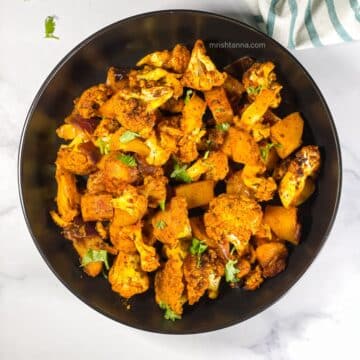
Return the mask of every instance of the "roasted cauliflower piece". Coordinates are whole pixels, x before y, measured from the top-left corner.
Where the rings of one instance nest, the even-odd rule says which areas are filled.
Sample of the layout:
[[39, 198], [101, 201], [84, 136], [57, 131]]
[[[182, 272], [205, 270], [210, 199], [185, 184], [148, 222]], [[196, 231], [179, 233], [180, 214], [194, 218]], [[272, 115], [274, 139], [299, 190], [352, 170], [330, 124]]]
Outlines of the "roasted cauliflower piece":
[[82, 143], [72, 146], [61, 146], [58, 152], [57, 156], [56, 163], [63, 168], [76, 175], [88, 175], [93, 172], [97, 170], [97, 163], [100, 158], [100, 154], [96, 146], [92, 142], [88, 141], [89, 142]]
[[284, 270], [286, 265], [286, 260], [288, 255], [288, 251], [286, 247], [283, 243], [277, 242], [270, 242], [259, 246], [256, 250], [256, 257], [262, 269], [262, 273], [265, 278], [270, 277], [276, 276], [276, 275]]
[[[303, 193], [307, 183], [307, 178], [316, 177], [318, 171], [320, 167], [320, 153], [317, 146], [309, 145], [302, 148], [297, 152], [294, 159], [290, 163], [287, 171], [281, 181], [279, 187], [279, 194], [282, 204], [286, 208], [299, 205], [299, 203], [304, 201]], [[307, 194], [311, 195], [311, 191]]]
[[200, 142], [202, 137], [205, 135], [206, 131], [199, 128], [194, 130], [190, 134], [186, 134], [179, 140], [178, 147], [178, 151], [177, 156], [181, 162], [188, 163], [193, 161], [198, 158], [199, 153], [198, 152], [197, 146]]
[[149, 154], [146, 158], [147, 163], [151, 165], [160, 166], [165, 164], [168, 160], [171, 154], [171, 152], [161, 147], [155, 133], [151, 133], [153, 134], [145, 141], [145, 143], [150, 150]]
[[166, 196], [167, 193], [166, 188], [168, 181], [167, 177], [163, 176], [159, 176], [155, 177], [155, 176], [148, 175], [144, 177], [144, 181], [141, 190], [142, 194], [147, 197], [148, 202], [148, 206], [154, 208], [158, 207], [161, 203], [165, 204]]
[[216, 67], [209, 57], [206, 54], [206, 50], [203, 41], [197, 40], [194, 46], [192, 51], [190, 60], [186, 70], [182, 78], [182, 82], [183, 86], [191, 88], [197, 90], [202, 91], [206, 91], [211, 90], [215, 86], [221, 86], [224, 82], [226, 78], [226, 73], [222, 73], [217, 70]]
[[[145, 68], [145, 69], [135, 72], [134, 76], [136, 81], [141, 87], [149, 87], [146, 85], [154, 83], [159, 86], [163, 85], [167, 86], [172, 89], [174, 99], [178, 99], [183, 93], [183, 88], [179, 79], [182, 75], [171, 73], [161, 68], [156, 68], [152, 69]], [[142, 81], [146, 82], [143, 86]]]
[[172, 51], [165, 50], [161, 51], [157, 51], [153, 53], [147, 55], [137, 62], [137, 66], [149, 65], [151, 66], [158, 67], [174, 71], [176, 73], [183, 73], [187, 67], [190, 59], [190, 53], [188, 49], [183, 45], [177, 44]]
[[226, 193], [231, 194], [235, 194], [248, 197], [252, 197], [252, 192], [250, 188], [246, 186], [243, 180], [242, 175], [242, 170], [239, 170], [234, 173], [227, 179], [226, 184]]
[[169, 258], [163, 266], [156, 272], [155, 279], [155, 299], [157, 303], [162, 308], [167, 308], [174, 313], [179, 317], [181, 317], [183, 310], [183, 304], [185, 303], [186, 299], [184, 292], [185, 288], [183, 277], [183, 262], [177, 258]]
[[147, 210], [148, 203], [146, 197], [140, 193], [140, 191], [135, 186], [127, 185], [119, 196], [111, 200], [111, 204], [116, 210], [117, 216], [121, 216], [124, 225], [130, 225], [135, 223], [142, 219], [145, 214]]
[[262, 211], [260, 205], [254, 200], [247, 197], [230, 194], [221, 194], [210, 202], [209, 209], [204, 216], [204, 221], [207, 235], [211, 238], [215, 239], [219, 242], [224, 241], [224, 240], [234, 245], [238, 254], [242, 254], [246, 248], [252, 234], [255, 234], [260, 226], [262, 219]]
[[224, 264], [213, 249], [208, 249], [201, 257], [200, 263], [195, 255], [188, 254], [184, 262], [184, 275], [189, 305], [193, 305], [195, 303], [204, 295], [206, 291], [209, 291], [209, 297], [213, 299], [217, 297], [217, 291], [221, 278], [224, 274]]
[[176, 245], [178, 239], [190, 237], [191, 235], [191, 228], [188, 216], [187, 206], [185, 198], [181, 197], [173, 197], [168, 205], [167, 203], [165, 210], [157, 212], [152, 219], [152, 224], [154, 228], [153, 232], [155, 237], [161, 242], [168, 245], [172, 246]]
[[146, 272], [141, 269], [141, 265], [140, 256], [136, 253], [127, 253], [120, 251], [117, 256], [109, 272], [108, 278], [113, 290], [123, 297], [125, 298], [129, 298], [137, 294], [147, 291], [150, 285], [149, 278]]
[[57, 191], [56, 200], [58, 212], [61, 218], [57, 222], [58, 217], [55, 212], [51, 213], [53, 218], [58, 225], [62, 227], [73, 220], [79, 213], [80, 195], [77, 189], [75, 176], [73, 174], [57, 165], [56, 168], [55, 177], [57, 184]]
[[262, 271], [260, 265], [256, 265], [254, 269], [252, 270], [245, 276], [244, 287], [245, 290], [255, 290], [260, 287], [260, 286], [264, 280], [263, 276], [262, 275]]
[[274, 71], [275, 65], [271, 62], [266, 62], [262, 63], [256, 62], [245, 72], [243, 76], [242, 81], [250, 99], [254, 100], [259, 93], [264, 89], [268, 89], [273, 91], [277, 95], [273, 101], [270, 105], [272, 107], [278, 107], [281, 101], [280, 92], [282, 86], [276, 82], [276, 75]]
[[141, 223], [137, 223], [139, 224], [134, 230], [133, 237], [135, 246], [140, 256], [141, 269], [144, 271], [149, 272], [155, 271], [160, 265], [159, 261], [159, 257], [157, 254], [156, 249], [152, 246], [145, 243], [143, 239], [141, 228]]
[[123, 221], [121, 212], [114, 209], [114, 215], [113, 219], [110, 223], [109, 230], [110, 240], [111, 242], [117, 250], [127, 253], [134, 253], [137, 251], [134, 240], [134, 233], [138, 232], [140, 227], [139, 223], [128, 225], [124, 225], [125, 222]]
[[266, 177], [261, 175], [266, 170], [265, 167], [257, 166], [246, 165], [243, 169], [241, 174], [243, 182], [251, 191], [254, 197], [259, 201], [267, 201], [271, 200], [274, 196], [274, 194], [277, 189], [277, 185], [275, 181], [272, 177]]
[[113, 92], [106, 84], [100, 84], [95, 86], [91, 87], [83, 92], [79, 99], [76, 100], [75, 105], [75, 109], [83, 118], [88, 119], [100, 115], [99, 110], [102, 105], [110, 98]]
[[136, 132], [145, 137], [147, 137], [151, 132], [154, 126], [156, 119], [156, 113], [153, 111], [148, 111], [147, 103], [140, 99], [130, 96], [124, 97], [123, 90], [121, 90], [113, 96], [101, 107], [100, 111], [102, 116], [110, 118], [115, 118], [122, 126], [131, 131]]

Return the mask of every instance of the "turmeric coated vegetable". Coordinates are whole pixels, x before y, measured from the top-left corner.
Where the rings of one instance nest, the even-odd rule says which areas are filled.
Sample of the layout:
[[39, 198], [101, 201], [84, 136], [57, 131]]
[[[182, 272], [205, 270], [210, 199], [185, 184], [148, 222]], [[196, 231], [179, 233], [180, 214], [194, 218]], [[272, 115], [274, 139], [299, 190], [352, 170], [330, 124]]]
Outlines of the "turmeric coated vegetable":
[[274, 63], [270, 61], [260, 62], [247, 57], [242, 63], [242, 78], [222, 71], [207, 54], [204, 42], [198, 39], [191, 50], [179, 43], [171, 50], [159, 50], [143, 56], [132, 70], [109, 68], [103, 83], [88, 88], [75, 100], [73, 109], [56, 130], [57, 136], [66, 142], [59, 147], [56, 158], [56, 209], [50, 210], [50, 216], [79, 256], [79, 265], [87, 276], [94, 277], [102, 273], [116, 293], [127, 299], [154, 288], [156, 302], [166, 321], [181, 320], [186, 304], [193, 306], [203, 298], [216, 299], [224, 286], [254, 291], [265, 281], [285, 270], [289, 254], [288, 245], [298, 245], [301, 235], [299, 208], [314, 192], [321, 161], [318, 146], [305, 144], [301, 149], [303, 130], [306, 123], [297, 111], [281, 118], [274, 112], [281, 104], [281, 85], [277, 80]]

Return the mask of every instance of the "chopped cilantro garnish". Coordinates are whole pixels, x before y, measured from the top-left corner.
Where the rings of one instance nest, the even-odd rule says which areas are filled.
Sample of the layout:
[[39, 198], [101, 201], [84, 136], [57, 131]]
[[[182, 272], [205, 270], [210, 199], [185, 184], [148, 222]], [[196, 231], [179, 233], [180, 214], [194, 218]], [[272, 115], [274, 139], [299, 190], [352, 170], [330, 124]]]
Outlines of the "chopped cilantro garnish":
[[155, 227], [161, 230], [163, 230], [167, 225], [165, 221], [163, 220], [159, 220], [155, 225]]
[[131, 141], [140, 136], [138, 133], [131, 131], [125, 131], [120, 137], [119, 139], [121, 143], [127, 143]]
[[265, 161], [267, 160], [269, 153], [270, 149], [274, 147], [281, 147], [281, 144], [270, 142], [272, 143], [267, 143], [265, 146], [260, 148], [260, 152], [261, 158]]
[[120, 156], [119, 154], [117, 158], [126, 165], [130, 167], [136, 167], [137, 165], [135, 158], [131, 155], [121, 154]]
[[91, 263], [96, 262], [100, 262], [98, 261], [104, 262], [105, 267], [108, 271], [109, 265], [108, 261], [107, 252], [106, 250], [99, 250], [89, 249], [83, 257], [81, 262], [81, 266], [85, 266]]
[[249, 86], [246, 90], [249, 95], [255, 95], [259, 94], [262, 89], [262, 86], [260, 85], [256, 87], [253, 86]]
[[184, 101], [185, 105], [186, 103], [187, 105], [190, 100], [190, 98], [193, 93], [194, 92], [190, 89], [189, 88], [186, 92]]
[[204, 154], [203, 158], [206, 159], [208, 159], [210, 152], [208, 149]]
[[101, 137], [96, 140], [95, 144], [99, 149], [101, 154], [103, 155], [107, 155], [110, 151], [110, 137], [106, 136], [107, 137]]
[[165, 201], [166, 203], [165, 199], [161, 201], [160, 200], [159, 205], [160, 208], [163, 212], [165, 209]]
[[175, 179], [179, 181], [182, 181], [186, 183], [190, 183], [192, 181], [191, 177], [187, 174], [186, 169], [187, 169], [187, 165], [181, 165], [177, 162], [175, 162], [174, 169], [172, 173], [171, 172], [170, 177]]
[[54, 35], [54, 34], [56, 26], [56, 21], [55, 23], [56, 16], [47, 16], [45, 19], [44, 26], [45, 24], [45, 38], [59, 39], [60, 38]]
[[226, 122], [222, 123], [216, 125], [216, 129], [217, 129], [224, 132], [228, 131], [230, 127], [230, 124]]
[[228, 260], [228, 261], [225, 266], [225, 277], [226, 281], [231, 283], [238, 282], [239, 280], [236, 276], [236, 274], [240, 271], [234, 266], [237, 264], [237, 260]]
[[205, 252], [208, 247], [204, 242], [196, 238], [192, 238], [192, 243], [189, 249], [190, 253], [197, 256], [197, 266], [200, 267], [201, 263], [201, 254]]
[[167, 320], [175, 321], [176, 320], [181, 319], [181, 315], [176, 314], [168, 305], [162, 302], [159, 305], [159, 307], [164, 310], [165, 310], [164, 317]]

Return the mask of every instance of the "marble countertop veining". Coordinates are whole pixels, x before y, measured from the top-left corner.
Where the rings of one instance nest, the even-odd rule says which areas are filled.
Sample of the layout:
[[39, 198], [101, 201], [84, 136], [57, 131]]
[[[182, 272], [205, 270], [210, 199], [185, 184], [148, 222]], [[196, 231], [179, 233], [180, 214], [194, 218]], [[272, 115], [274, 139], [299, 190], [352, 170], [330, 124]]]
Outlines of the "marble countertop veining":
[[[29, 107], [38, 89], [48, 74], [61, 58], [79, 42], [95, 31], [121, 18], [146, 11], [169, 8], [194, 8], [194, 1], [161, 0], [156, 2], [134, 0], [130, 2], [89, 0], [70, 1], [66, 0], [0, 0], [0, 161], [2, 168], [0, 179], [0, 237], [1, 241], [0, 262], [0, 359], [88, 359], [101, 359], [112, 356], [119, 358], [143, 359], [144, 355], [160, 359], [221, 359], [278, 360], [360, 358], [359, 340], [360, 302], [360, 195], [360, 143], [359, 139], [360, 63], [360, 42], [293, 52], [314, 78], [326, 98], [335, 120], [342, 147], [343, 165], [343, 190], [338, 216], [327, 242], [312, 266], [290, 292], [273, 306], [259, 315], [239, 325], [207, 334], [178, 337], [146, 333], [123, 326], [106, 318], [83, 304], [58, 281], [41, 258], [31, 239], [24, 222], [19, 202], [17, 184], [17, 152], [21, 130]], [[217, 12], [246, 20], [247, 8], [239, 1], [231, 0], [213, 1], [197, 0], [195, 8]], [[57, 15], [59, 41], [43, 39], [43, 21], [47, 15]]]

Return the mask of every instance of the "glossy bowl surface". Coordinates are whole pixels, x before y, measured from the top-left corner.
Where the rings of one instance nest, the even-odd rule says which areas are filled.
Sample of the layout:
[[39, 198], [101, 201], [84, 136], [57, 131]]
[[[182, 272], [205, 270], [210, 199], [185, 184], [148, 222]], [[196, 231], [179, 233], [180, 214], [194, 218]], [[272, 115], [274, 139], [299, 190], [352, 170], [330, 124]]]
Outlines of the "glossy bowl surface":
[[[48, 77], [37, 94], [30, 109], [24, 126], [19, 153], [19, 190], [25, 218], [34, 241], [44, 260], [63, 284], [86, 304], [116, 321], [136, 328], [155, 332], [180, 334], [205, 332], [222, 328], [241, 322], [261, 312], [280, 298], [303, 274], [315, 258], [327, 237], [334, 221], [339, 201], [341, 186], [341, 160], [339, 144], [333, 120], [323, 97], [309, 74], [287, 50], [266, 35], [238, 21], [215, 14], [185, 10], [169, 10], [138, 15], [115, 23], [90, 36], [69, 53], [55, 68]], [[303, 233], [301, 244], [291, 252], [286, 270], [276, 277], [265, 282], [258, 291], [250, 292], [225, 287], [216, 301], [203, 299], [197, 306], [185, 307], [183, 320], [174, 322], [164, 320], [162, 312], [155, 303], [152, 291], [130, 300], [131, 310], [127, 310], [122, 300], [102, 277], [94, 279], [86, 277], [78, 265], [78, 258], [69, 242], [63, 239], [59, 229], [53, 224], [48, 211], [53, 208], [56, 189], [54, 177], [54, 163], [59, 143], [55, 131], [72, 108], [73, 99], [89, 86], [104, 81], [108, 66], [132, 67], [139, 58], [155, 50], [170, 49], [177, 43], [183, 43], [191, 47], [198, 38], [205, 40], [210, 55], [220, 69], [245, 54], [260, 60], [270, 60], [276, 63], [276, 71], [284, 88], [282, 92], [283, 104], [277, 113], [282, 116], [292, 111], [300, 111], [305, 119], [304, 143], [313, 143], [320, 146], [323, 159], [323, 163], [315, 195], [302, 209]], [[247, 48], [242, 45], [227, 45], [223, 42], [232, 43], [265, 44], [257, 47]], [[217, 48], [209, 48], [210, 43], [224, 44]]]

